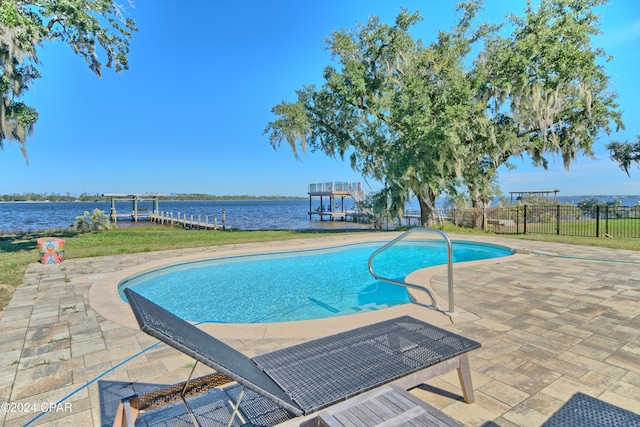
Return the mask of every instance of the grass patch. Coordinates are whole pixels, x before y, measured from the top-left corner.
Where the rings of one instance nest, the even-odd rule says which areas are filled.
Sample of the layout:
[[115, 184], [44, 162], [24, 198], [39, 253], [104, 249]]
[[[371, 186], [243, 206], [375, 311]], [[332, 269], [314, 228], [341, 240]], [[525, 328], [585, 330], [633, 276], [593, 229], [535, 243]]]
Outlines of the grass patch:
[[71, 336], [66, 336], [64, 337], [63, 337], [55, 339], [51, 339], [47, 342], [50, 344], [56, 343], [59, 342], [67, 341], [71, 341]]
[[135, 253], [177, 249], [201, 247], [291, 239], [309, 237], [314, 234], [321, 235], [317, 233], [281, 230], [275, 231], [206, 231], [186, 230], [175, 228], [149, 226], [151, 227], [133, 227], [103, 232], [91, 232], [78, 234], [68, 239], [65, 245], [65, 258], [78, 258], [119, 254]]
[[0, 236], [0, 311], [8, 304], [16, 286], [22, 283], [27, 265], [32, 262], [37, 261], [38, 257], [37, 245], [34, 238], [31, 244], [21, 236], [14, 239], [8, 238], [4, 236]]

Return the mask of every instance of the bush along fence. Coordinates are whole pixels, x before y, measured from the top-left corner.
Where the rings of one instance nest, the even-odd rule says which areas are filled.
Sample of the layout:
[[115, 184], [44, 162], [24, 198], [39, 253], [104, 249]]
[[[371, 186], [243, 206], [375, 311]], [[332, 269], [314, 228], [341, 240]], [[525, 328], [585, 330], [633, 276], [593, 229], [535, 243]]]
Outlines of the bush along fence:
[[596, 206], [585, 208], [568, 205], [524, 205], [500, 208], [452, 210], [443, 212], [445, 218], [456, 225], [470, 227], [481, 225], [487, 230], [505, 234], [551, 234], [571, 236], [627, 238], [640, 238], [640, 204], [632, 207], [614, 206]]

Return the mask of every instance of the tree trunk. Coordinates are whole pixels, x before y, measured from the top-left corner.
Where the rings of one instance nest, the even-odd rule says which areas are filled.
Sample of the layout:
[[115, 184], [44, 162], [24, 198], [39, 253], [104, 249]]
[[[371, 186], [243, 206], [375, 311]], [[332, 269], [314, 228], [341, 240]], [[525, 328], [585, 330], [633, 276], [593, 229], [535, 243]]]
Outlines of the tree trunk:
[[484, 212], [487, 205], [483, 199], [480, 190], [469, 187], [469, 192], [473, 210], [474, 208], [474, 228], [478, 229], [482, 229], [486, 226], [486, 222], [484, 216]]
[[420, 208], [421, 218], [421, 222], [422, 226], [427, 227], [433, 226], [436, 222], [435, 213], [435, 201], [436, 195], [429, 189], [426, 196], [418, 197], [419, 204]]

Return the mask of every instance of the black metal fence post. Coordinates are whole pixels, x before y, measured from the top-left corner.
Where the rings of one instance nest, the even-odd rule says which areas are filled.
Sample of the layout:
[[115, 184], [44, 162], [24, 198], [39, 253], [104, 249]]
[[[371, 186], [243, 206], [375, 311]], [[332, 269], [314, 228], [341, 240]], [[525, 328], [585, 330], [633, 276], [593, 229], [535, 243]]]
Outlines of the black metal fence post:
[[556, 208], [556, 234], [559, 235], [560, 235], [560, 205], [557, 205]]
[[599, 225], [600, 219], [600, 206], [598, 205], [597, 204], [595, 208], [596, 218], [596, 237], [600, 237], [599, 229], [600, 227], [600, 223]]
[[524, 205], [523, 210], [523, 234], [527, 235], [527, 205]]

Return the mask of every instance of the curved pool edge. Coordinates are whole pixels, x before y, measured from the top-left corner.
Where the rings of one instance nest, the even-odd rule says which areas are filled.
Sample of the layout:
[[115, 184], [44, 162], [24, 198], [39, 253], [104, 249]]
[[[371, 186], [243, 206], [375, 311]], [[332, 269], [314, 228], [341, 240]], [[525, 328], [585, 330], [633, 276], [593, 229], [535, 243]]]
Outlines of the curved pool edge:
[[[280, 251], [291, 251], [307, 249], [319, 249], [342, 245], [380, 241], [394, 238], [396, 233], [382, 234], [378, 232], [366, 233], [359, 232], [354, 235], [343, 235], [272, 242], [241, 244], [214, 247], [195, 253], [180, 254], [180, 250], [169, 251], [171, 256], [164, 259], [143, 263], [92, 278], [92, 283], [89, 290], [89, 304], [100, 315], [117, 324], [138, 330], [137, 322], [127, 303], [122, 300], [118, 292], [119, 285], [126, 280], [143, 273], [181, 263], [195, 262], [218, 257], [264, 254]], [[448, 316], [414, 303], [408, 303], [371, 312], [353, 314], [346, 316], [288, 322], [242, 324], [218, 323], [204, 323], [199, 327], [217, 337], [229, 339], [259, 339], [278, 338], [305, 339], [324, 336], [356, 327], [407, 314], [436, 325], [448, 325], [452, 321]], [[456, 307], [456, 323], [475, 318], [460, 307]], [[463, 268], [467, 265], [477, 263], [485, 263], [514, 257], [512, 256], [456, 264], [457, 268]], [[417, 271], [429, 270], [429, 277], [447, 266], [435, 266]], [[446, 299], [438, 294], [438, 304], [442, 307], [446, 307]], [[418, 303], [422, 302], [422, 295], [411, 294]]]

